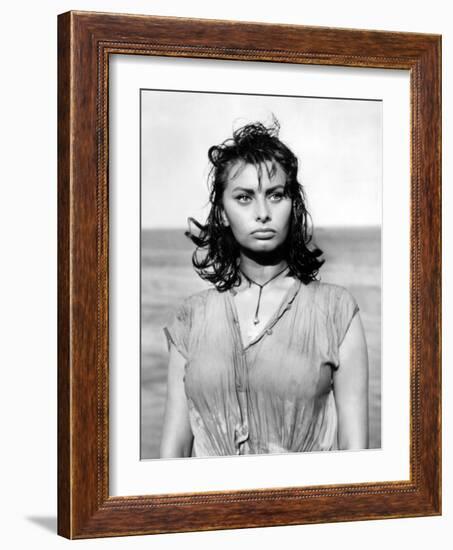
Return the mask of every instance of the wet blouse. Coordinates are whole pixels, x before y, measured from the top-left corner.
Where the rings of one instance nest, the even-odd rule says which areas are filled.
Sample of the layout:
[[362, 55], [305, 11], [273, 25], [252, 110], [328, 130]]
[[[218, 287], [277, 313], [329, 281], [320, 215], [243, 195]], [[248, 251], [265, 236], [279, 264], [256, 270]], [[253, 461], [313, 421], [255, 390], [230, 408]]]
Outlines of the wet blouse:
[[359, 309], [352, 295], [342, 287], [315, 281], [306, 285], [295, 279], [278, 308], [259, 334], [244, 347], [234, 300], [234, 291], [219, 292], [214, 288], [192, 295], [183, 302], [170, 324], [164, 328], [169, 344], [173, 344], [186, 360], [184, 376], [185, 391], [188, 401], [190, 423], [194, 438], [193, 456], [277, 453], [330, 450], [337, 448], [337, 416], [332, 385], [332, 370], [339, 368], [339, 348], [354, 316]]

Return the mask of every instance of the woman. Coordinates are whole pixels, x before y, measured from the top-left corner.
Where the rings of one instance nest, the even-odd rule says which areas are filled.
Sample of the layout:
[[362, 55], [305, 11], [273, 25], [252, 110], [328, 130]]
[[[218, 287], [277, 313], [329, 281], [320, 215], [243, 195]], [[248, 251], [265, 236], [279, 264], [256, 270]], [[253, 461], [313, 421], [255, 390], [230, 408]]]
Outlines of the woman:
[[165, 331], [169, 346], [168, 389], [160, 457], [177, 457], [315, 451], [339, 449], [362, 449], [368, 447], [368, 364], [365, 337], [356, 302], [345, 288], [317, 281], [316, 276], [323, 262], [320, 249], [310, 246], [309, 218], [302, 187], [297, 179], [298, 163], [294, 154], [278, 138], [279, 124], [275, 121], [269, 129], [259, 123], [249, 124], [234, 132], [233, 138], [210, 148], [211, 174], [210, 213], [204, 226], [191, 219], [198, 228], [198, 234], [186, 233], [198, 247], [192, 259], [198, 274], [215, 286], [186, 299]]

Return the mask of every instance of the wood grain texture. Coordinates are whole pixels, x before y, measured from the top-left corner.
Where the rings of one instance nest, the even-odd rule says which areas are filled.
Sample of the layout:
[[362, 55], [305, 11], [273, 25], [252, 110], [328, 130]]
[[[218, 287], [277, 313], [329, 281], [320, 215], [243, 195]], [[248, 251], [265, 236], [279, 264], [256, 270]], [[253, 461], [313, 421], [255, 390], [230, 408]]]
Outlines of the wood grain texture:
[[70, 362], [70, 308], [69, 295], [70, 283], [69, 279], [70, 247], [69, 237], [70, 227], [70, 120], [70, 72], [69, 55], [70, 43], [68, 39], [69, 33], [69, 16], [67, 15], [59, 19], [58, 36], [58, 198], [58, 532], [70, 536], [70, 518], [71, 514], [70, 495], [71, 488], [70, 451], [71, 426], [70, 421], [70, 375], [71, 371]]
[[[441, 514], [440, 443], [441, 234], [440, 37], [431, 35], [156, 17], [73, 12], [59, 16], [58, 232], [59, 351], [58, 390], [59, 394], [58, 533], [73, 538], [218, 529], [430, 515]], [[411, 425], [410, 481], [279, 489], [126, 497], [109, 497], [108, 485], [108, 106], [108, 60], [111, 53], [281, 62], [410, 70], [411, 80]]]

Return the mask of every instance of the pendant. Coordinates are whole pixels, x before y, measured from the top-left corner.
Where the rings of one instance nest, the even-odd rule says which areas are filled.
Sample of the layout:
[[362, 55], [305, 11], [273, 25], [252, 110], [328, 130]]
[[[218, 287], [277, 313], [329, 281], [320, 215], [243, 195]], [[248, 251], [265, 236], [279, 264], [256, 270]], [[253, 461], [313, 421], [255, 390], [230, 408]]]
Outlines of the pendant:
[[277, 277], [282, 273], [289, 267], [287, 265], [284, 269], [275, 275], [270, 279], [264, 283], [260, 284], [255, 281], [251, 280], [242, 270], [241, 272], [249, 282], [250, 287], [252, 283], [259, 287], [258, 301], [253, 322], [255, 326], [256, 325], [261, 322], [258, 316], [260, 306], [260, 302], [263, 288], [265, 286]]

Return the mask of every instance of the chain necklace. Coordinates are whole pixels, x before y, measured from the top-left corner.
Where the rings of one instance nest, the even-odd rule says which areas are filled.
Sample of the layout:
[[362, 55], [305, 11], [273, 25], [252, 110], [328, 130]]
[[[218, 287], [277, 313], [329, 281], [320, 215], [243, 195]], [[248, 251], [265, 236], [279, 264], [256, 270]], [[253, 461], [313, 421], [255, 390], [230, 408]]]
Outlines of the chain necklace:
[[260, 321], [259, 316], [258, 318], [261, 296], [263, 287], [275, 279], [285, 271], [289, 268], [288, 267], [287, 265], [285, 268], [272, 277], [272, 278], [265, 282], [266, 283], [261, 284], [253, 280], [249, 277], [241, 270], [239, 271], [242, 273], [249, 283], [254, 284], [259, 287], [259, 293], [257, 305], [254, 318], [254, 324], [257, 325]]

